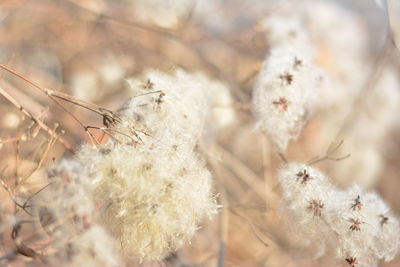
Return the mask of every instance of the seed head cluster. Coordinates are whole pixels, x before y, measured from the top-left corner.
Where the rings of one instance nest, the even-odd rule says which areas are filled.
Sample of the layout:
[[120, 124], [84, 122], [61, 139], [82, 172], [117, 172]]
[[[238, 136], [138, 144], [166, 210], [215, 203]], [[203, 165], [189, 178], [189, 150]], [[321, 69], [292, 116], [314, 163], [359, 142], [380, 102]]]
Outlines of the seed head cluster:
[[253, 93], [253, 111], [257, 120], [257, 127], [268, 135], [271, 141], [279, 150], [284, 151], [290, 140], [297, 138], [314, 106], [321, 80], [321, 73], [312, 64], [310, 57], [301, 53], [294, 47], [280, 47], [278, 48], [273, 48], [267, 58], [259, 74]]
[[[205, 112], [213, 105], [204, 88], [204, 84], [216, 84], [206, 80], [205, 76], [198, 76], [180, 71], [170, 75], [155, 71], [149, 73], [144, 83], [131, 83], [134, 96], [123, 106], [109, 125], [107, 132], [110, 136], [108, 143], [94, 147], [87, 144], [81, 147], [76, 157], [64, 160], [52, 171], [57, 190], [51, 190], [39, 200], [41, 209], [61, 219], [71, 216], [71, 226], [62, 225], [59, 229], [59, 235], [65, 235], [68, 240], [76, 233], [81, 233], [80, 239], [93, 236], [89, 231], [95, 227], [96, 231], [116, 240], [123, 254], [141, 260], [159, 260], [189, 241], [199, 227], [199, 223], [205, 218], [210, 218], [218, 211], [213, 193], [211, 175], [200, 158], [196, 149], [199, 140], [203, 133], [203, 127], [210, 115]], [[74, 241], [77, 247], [86, 244], [94, 249], [100, 245], [95, 242]], [[214, 86], [217, 90], [221, 86]]]
[[304, 238], [316, 242], [321, 249], [330, 246], [335, 248], [337, 258], [347, 262], [351, 266], [377, 266], [378, 260], [382, 259], [386, 261], [392, 260], [400, 249], [400, 227], [398, 219], [392, 213], [388, 205], [375, 192], [365, 192], [360, 186], [354, 186], [346, 190], [340, 190], [334, 186], [326, 176], [315, 168], [302, 164], [290, 163], [282, 168], [279, 174], [279, 181], [281, 185], [284, 203], [297, 227], [298, 233]]

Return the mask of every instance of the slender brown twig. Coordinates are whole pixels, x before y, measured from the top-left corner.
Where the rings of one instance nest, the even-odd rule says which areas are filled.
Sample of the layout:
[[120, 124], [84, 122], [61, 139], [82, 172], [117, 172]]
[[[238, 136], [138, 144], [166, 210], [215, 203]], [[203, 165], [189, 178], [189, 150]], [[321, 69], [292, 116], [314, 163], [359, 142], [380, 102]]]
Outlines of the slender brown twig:
[[26, 116], [30, 118], [33, 121], [50, 136], [53, 136], [59, 142], [70, 152], [73, 154], [75, 153], [74, 149], [58, 134], [55, 132], [50, 128], [43, 122], [34, 115], [27, 110], [21, 105], [10, 95], [2, 88], [0, 86], [0, 94], [7, 100], [12, 104]]
[[313, 159], [306, 164], [311, 165], [318, 163], [322, 161], [328, 160], [335, 161], [340, 161], [345, 159], [351, 156], [351, 154], [348, 154], [344, 156], [338, 157], [333, 157], [332, 155], [341, 147], [344, 142], [342, 139], [337, 145], [333, 147], [333, 143], [330, 145], [325, 155], [321, 157], [317, 157]]

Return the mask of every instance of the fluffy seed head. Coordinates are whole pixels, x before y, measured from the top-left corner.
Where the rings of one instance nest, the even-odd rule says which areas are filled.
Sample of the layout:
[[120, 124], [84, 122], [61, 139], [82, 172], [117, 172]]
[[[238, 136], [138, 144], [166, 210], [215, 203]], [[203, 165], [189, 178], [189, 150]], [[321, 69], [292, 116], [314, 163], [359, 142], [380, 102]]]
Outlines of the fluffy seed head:
[[400, 249], [400, 228], [398, 219], [391, 213], [387, 204], [382, 200], [378, 194], [365, 192], [360, 186], [354, 186], [346, 190], [339, 190], [332, 185], [327, 177], [317, 170], [304, 164], [291, 163], [282, 168], [279, 174], [279, 181], [281, 185], [284, 204], [286, 208], [293, 217], [298, 234], [302, 235], [309, 240], [316, 242], [323, 247], [328, 243], [335, 247], [337, 258], [345, 261], [351, 266], [376, 266], [379, 259], [389, 260], [393, 259]]
[[272, 142], [281, 150], [285, 150], [290, 140], [297, 138], [307, 118], [312, 111], [314, 106], [314, 102], [318, 93], [318, 88], [321, 81], [321, 73], [310, 63], [310, 58], [292, 48], [274, 48], [267, 58], [259, 74], [253, 93], [253, 111], [257, 120], [257, 127], [267, 134]]
[[206, 111], [210, 105], [204, 87], [204, 78], [186, 73], [178, 70], [174, 75], [168, 75], [157, 72], [149, 72], [145, 84], [132, 83], [136, 95], [120, 111], [118, 116], [121, 122], [116, 124], [113, 129], [123, 139], [121, 132], [132, 137], [135, 132], [139, 141], [134, 144], [111, 141], [106, 154], [86, 149], [84, 157], [91, 162], [89, 172], [95, 186], [95, 199], [103, 202], [105, 218], [110, 229], [119, 240], [125, 253], [143, 260], [159, 260], [168, 253], [180, 247], [193, 236], [201, 220], [216, 213], [216, 204], [212, 195], [211, 176], [194, 151], [197, 142], [202, 135], [204, 123], [209, 115]]
[[[203, 132], [203, 127], [208, 116], [209, 105], [210, 101], [204, 88], [205, 78], [178, 71], [173, 76], [157, 72], [150, 72], [145, 82], [133, 84], [134, 97], [123, 106], [113, 120], [107, 123], [110, 141], [106, 144], [95, 147], [87, 145], [82, 146], [74, 158], [61, 161], [53, 172], [54, 189], [43, 195], [39, 202], [42, 212], [37, 212], [56, 219], [67, 220], [58, 232], [60, 236], [65, 236], [65, 240], [60, 246], [67, 247], [70, 237], [78, 235], [87, 237], [83, 243], [95, 245], [92, 227], [96, 225], [104, 225], [118, 241], [124, 254], [139, 260], [159, 260], [189, 241], [196, 231], [202, 219], [212, 217], [218, 210], [212, 191], [211, 175], [199, 158], [195, 150], [197, 143]], [[78, 257], [76, 262], [81, 262], [83, 257]], [[85, 245], [82, 250], [87, 251]], [[107, 266], [112, 264], [102, 263]]]
[[175, 250], [191, 239], [198, 227], [199, 222], [205, 217], [210, 217], [216, 212], [216, 208], [211, 189], [211, 175], [204, 167], [203, 163], [198, 160], [193, 152], [184, 145], [178, 144], [174, 147], [158, 146], [139, 146], [135, 148], [128, 146], [119, 146], [113, 149], [106, 155], [94, 155], [90, 152], [87, 156], [91, 161], [90, 170], [96, 189], [95, 198], [103, 203], [105, 218], [109, 227], [114, 235], [118, 238], [124, 251], [127, 255], [146, 260], [158, 260], [162, 258], [168, 253]]

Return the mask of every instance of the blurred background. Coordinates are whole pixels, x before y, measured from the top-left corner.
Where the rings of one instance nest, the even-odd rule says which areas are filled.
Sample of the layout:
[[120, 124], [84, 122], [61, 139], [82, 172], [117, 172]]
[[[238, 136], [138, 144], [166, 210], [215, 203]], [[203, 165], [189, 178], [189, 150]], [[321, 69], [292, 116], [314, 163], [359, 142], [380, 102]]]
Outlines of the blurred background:
[[[86, 125], [102, 127], [104, 119], [97, 114], [70, 102], [63, 101], [61, 107], [44, 94], [43, 89], [50, 89], [116, 111], [131, 94], [126, 79], [141, 76], [146, 70], [156, 69], [171, 73], [176, 68], [203, 72], [212, 79], [219, 80], [229, 86], [233, 101], [234, 121], [214, 134], [212, 148], [220, 160], [218, 165], [204, 153], [215, 179], [216, 190], [220, 195], [221, 213], [214, 221], [205, 223], [192, 243], [162, 262], [144, 263], [150, 266], [215, 266], [224, 259], [225, 266], [338, 266], [329, 253], [318, 260], [313, 259], [315, 252], [302, 240], [296, 240], [290, 230], [292, 226], [279, 212], [280, 198], [275, 173], [282, 163], [261, 135], [255, 130], [251, 110], [251, 93], [259, 70], [270, 48], [268, 33], [282, 29], [271, 28], [267, 18], [274, 16], [300, 16], [313, 41], [317, 64], [328, 78], [321, 94], [320, 104], [298, 141], [292, 143], [286, 155], [291, 161], [305, 162], [326, 152], [330, 144], [343, 140], [337, 155], [352, 154], [349, 158], [339, 162], [325, 161], [318, 166], [342, 189], [356, 182], [369, 189], [378, 191], [396, 213], [400, 214], [399, 188], [400, 156], [400, 118], [398, 71], [399, 62], [397, 41], [399, 8], [394, 1], [353, 0], [327, 1], [205, 0], [0, 0], [0, 64], [7, 67], [0, 70], [0, 177], [3, 182], [0, 191], [0, 257], [16, 250], [10, 237], [13, 227], [6, 214], [18, 214], [22, 220], [28, 221], [21, 230], [30, 246], [44, 253], [49, 248], [44, 240], [33, 235], [36, 226], [29, 222], [29, 215], [14, 204], [32, 198], [46, 183], [46, 169], [62, 157], [73, 155], [67, 150], [91, 141], [84, 129], [73, 116]], [[39, 266], [44, 263], [23, 255], [15, 255], [12, 259], [0, 262], [1, 266]], [[48, 132], [59, 133], [65, 145], [50, 138]], [[47, 133], [31, 119], [43, 121], [50, 129]], [[400, 258], [396, 260], [381, 266], [400, 266]], [[13, 71], [39, 86], [41, 90], [11, 72]], [[137, 262], [126, 258], [127, 266], [137, 266]], [[93, 130], [93, 136], [100, 139], [100, 133]]]

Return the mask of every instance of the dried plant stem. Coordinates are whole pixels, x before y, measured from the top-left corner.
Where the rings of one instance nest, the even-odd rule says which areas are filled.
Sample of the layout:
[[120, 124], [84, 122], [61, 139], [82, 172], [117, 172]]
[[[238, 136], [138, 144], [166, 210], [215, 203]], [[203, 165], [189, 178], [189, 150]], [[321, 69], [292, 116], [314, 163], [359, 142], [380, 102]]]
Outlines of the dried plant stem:
[[[65, 0], [69, 3], [79, 8], [88, 12], [102, 17], [103, 19], [116, 24], [126, 25], [147, 31], [164, 37], [181, 44], [192, 51], [202, 63], [204, 67], [208, 69], [211, 73], [215, 74], [218, 78], [227, 82], [231, 88], [236, 97], [242, 101], [248, 100], [248, 96], [244, 94], [240, 87], [240, 85], [223, 72], [222, 69], [208, 59], [201, 47], [196, 40], [187, 40], [173, 31], [160, 28], [160, 27], [146, 25], [136, 21], [126, 20], [121, 19], [90, 8], [82, 4], [78, 1], [74, 0]], [[211, 39], [213, 36], [206, 36], [205, 39]], [[231, 44], [228, 41], [227, 44]], [[233, 49], [235, 47], [230, 47]]]
[[276, 151], [279, 157], [282, 161], [282, 162], [287, 163], [288, 163], [288, 159], [286, 157], [284, 153], [277, 151]]
[[73, 148], [58, 134], [50, 128], [44, 123], [42, 121], [32, 114], [21, 105], [10, 95], [2, 88], [0, 86], [0, 94], [7, 100], [12, 104], [26, 116], [30, 118], [33, 121], [50, 136], [54, 137], [57, 141], [61, 143], [67, 150], [73, 154], [75, 154], [75, 152]]
[[224, 262], [226, 249], [226, 245], [228, 244], [229, 220], [229, 215], [228, 211], [229, 201], [227, 197], [227, 193], [225, 189], [225, 186], [221, 183], [222, 179], [219, 179], [220, 182], [218, 187], [219, 187], [220, 196], [222, 207], [222, 209], [220, 217], [220, 229], [221, 233], [220, 242], [220, 248], [217, 267], [221, 267], [224, 266]]
[[[235, 215], [242, 219], [248, 223], [255, 237], [266, 247], [271, 247], [273, 246], [281, 248], [280, 247], [279, 242], [278, 242], [273, 239], [273, 235], [271, 235], [269, 236], [263, 233], [258, 233], [262, 231], [258, 230], [261, 227], [257, 225], [249, 219], [235, 211], [235, 209], [231, 208], [230, 211]], [[263, 238], [261, 238], [260, 234], [264, 235], [263, 236]], [[282, 249], [281, 249], [282, 251], [284, 250]], [[268, 239], [266, 240], [263, 239]]]
[[209, 157], [210, 164], [215, 172], [216, 176], [221, 179], [215, 179], [218, 181], [217, 185], [220, 196], [219, 198], [222, 205], [222, 208], [220, 214], [220, 243], [217, 267], [223, 267], [225, 260], [226, 246], [228, 242], [229, 222], [229, 212], [228, 208], [229, 206], [229, 202], [223, 178], [224, 176], [222, 167], [216, 161], [214, 157]]
[[[56, 140], [52, 135], [47, 143], [45, 150], [41, 155], [38, 163], [34, 169], [28, 174], [24, 177], [22, 178], [20, 182], [23, 183], [27, 181], [31, 176], [34, 172], [38, 171], [42, 166], [47, 156], [54, 144]], [[55, 133], [56, 126], [55, 129], [53, 130]]]
[[400, 31], [400, 14], [399, 16], [400, 6], [399, 1], [393, 0], [387, 0], [385, 5], [387, 13], [388, 22], [390, 29], [391, 40], [398, 50], [400, 50], [400, 35], [399, 37]]
[[46, 90], [45, 90], [37, 84], [29, 79], [20, 74], [12, 69], [2, 64], [0, 64], [0, 68], [1, 68], [14, 75], [23, 80], [42, 92], [47, 95], [47, 94]]
[[268, 196], [271, 192], [272, 188], [271, 189], [271, 185], [275, 184], [273, 177], [272, 168], [271, 169], [272, 163], [272, 153], [270, 153], [269, 147], [269, 143], [265, 136], [261, 134], [262, 150], [263, 171], [264, 180], [265, 196], [265, 203], [267, 208], [270, 205]]
[[251, 103], [242, 103], [238, 102], [233, 104], [232, 103], [231, 107], [237, 110], [248, 111], [252, 110], [251, 109]]
[[[238, 175], [243, 181], [243, 182], [249, 186], [249, 188], [253, 189], [258, 196], [262, 199], [266, 197], [270, 199], [274, 199], [278, 196], [272, 191], [272, 187], [268, 186], [264, 186], [261, 178], [257, 175], [247, 166], [239, 159], [229, 151], [221, 146], [215, 145], [214, 147], [216, 154], [222, 155], [224, 163], [228, 165], [232, 171]], [[266, 196], [265, 193], [266, 187], [271, 193]]]
[[334, 147], [332, 142], [327, 151], [323, 157], [317, 157], [308, 162], [307, 165], [312, 165], [318, 163], [322, 161], [328, 160], [335, 161], [340, 161], [345, 159], [351, 156], [351, 154], [348, 154], [344, 156], [340, 157], [334, 157], [332, 156], [342, 145], [344, 141], [342, 140], [335, 146]]
[[14, 172], [15, 180], [15, 186], [17, 186], [20, 182], [19, 172], [20, 156], [20, 141], [19, 139], [16, 143], [15, 150], [15, 168]]
[[20, 203], [19, 204], [14, 194], [12, 189], [5, 183], [1, 177], [0, 178], [0, 185], [6, 190], [9, 195], [10, 198], [15, 205], [15, 206], [20, 208], [25, 211], [28, 215], [33, 216], [31, 213], [26, 210], [26, 208], [29, 206], [25, 205], [28, 203], [24, 203], [22, 206]]
[[93, 145], [94, 145], [98, 144], [97, 140], [94, 137], [83, 123], [72, 113], [67, 109], [54, 97], [49, 93], [51, 93], [55, 92], [51, 90], [47, 90], [43, 88], [34, 82], [15, 71], [8, 67], [2, 64], [0, 64], [0, 68], [1, 68], [12, 74], [25, 81], [43, 93], [51, 99], [57, 105], [70, 116], [83, 128], [85, 132], [89, 137]]
[[244, 86], [246, 85], [252, 81], [253, 81], [260, 71], [262, 66], [260, 63], [259, 63], [254, 66], [254, 70], [251, 72], [241, 81], [238, 83], [242, 86]]
[[45, 89], [47, 95], [49, 96], [53, 96], [60, 99], [74, 104], [81, 107], [89, 110], [98, 114], [102, 116], [113, 114], [115, 116], [111, 111], [104, 108], [95, 104], [91, 103], [81, 100], [75, 98], [67, 94], [48, 89]]
[[368, 95], [368, 92], [372, 90], [381, 76], [383, 70], [385, 66], [388, 62], [393, 51], [393, 44], [391, 40], [391, 36], [388, 32], [385, 42], [383, 46], [376, 57], [374, 62], [369, 72], [369, 74], [366, 78], [357, 96], [347, 110], [348, 114], [342, 122], [336, 135], [336, 139], [340, 139], [346, 132], [354, 123], [356, 121], [360, 114], [361, 109], [359, 107], [363, 105]]
[[23, 133], [19, 134], [16, 136], [8, 139], [0, 140], [0, 144], [4, 144], [9, 143], [16, 142], [20, 140], [22, 138], [23, 134], [21, 134]]

